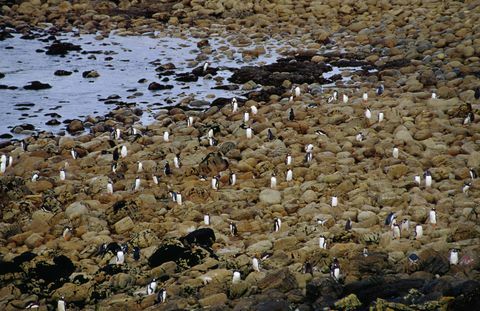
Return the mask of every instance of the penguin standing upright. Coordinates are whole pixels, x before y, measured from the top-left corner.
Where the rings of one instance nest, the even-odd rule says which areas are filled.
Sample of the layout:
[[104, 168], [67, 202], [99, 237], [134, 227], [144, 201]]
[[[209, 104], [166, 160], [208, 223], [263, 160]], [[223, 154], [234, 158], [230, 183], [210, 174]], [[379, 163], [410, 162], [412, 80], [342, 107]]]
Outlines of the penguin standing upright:
[[423, 229], [422, 225], [418, 224], [415, 227], [414, 235], [415, 239], [419, 239], [423, 237]]
[[274, 232], [276, 232], [280, 231], [282, 223], [280, 219], [279, 218], [275, 218], [274, 221]]
[[213, 191], [214, 190], [219, 190], [220, 182], [220, 177], [217, 175], [213, 177], [211, 183]]
[[138, 246], [134, 246], [136, 247], [133, 247], [133, 259], [136, 261], [140, 260], [140, 248]]
[[153, 278], [153, 280], [148, 284], [146, 292], [147, 292], [147, 295], [151, 295], [155, 293], [157, 287], [157, 283], [155, 278]]
[[229, 177], [229, 185], [234, 186], [235, 186], [236, 182], [236, 174], [232, 172], [230, 172]]
[[113, 183], [111, 179], [109, 179], [107, 185], [107, 193], [109, 194], [113, 194], [114, 190], [113, 189]]
[[288, 120], [291, 121], [293, 121], [295, 118], [295, 114], [293, 108], [290, 108], [288, 116]]
[[313, 276], [313, 268], [310, 262], [308, 261], [306, 261], [303, 268], [303, 273], [306, 274], [312, 274]]
[[330, 273], [333, 278], [337, 281], [340, 279], [340, 265], [338, 260], [335, 256], [333, 260], [333, 261], [330, 267]]
[[335, 196], [334, 195], [331, 199], [331, 206], [333, 207], [337, 207], [338, 205], [338, 198]]
[[384, 86], [382, 83], [381, 85], [377, 87], [376, 92], [377, 96], [381, 96], [384, 92]]
[[65, 311], [66, 309], [66, 305], [65, 300], [63, 295], [57, 302], [57, 311]]
[[163, 170], [165, 175], [167, 176], [172, 174], [169, 162], [167, 161], [164, 166], [164, 170]]
[[239, 283], [241, 279], [241, 275], [239, 271], [234, 271], [232, 279], [232, 283], [235, 284]]
[[210, 224], [210, 218], [209, 214], [205, 214], [204, 217], [204, 225], [209, 226]]
[[254, 271], [259, 272], [260, 272], [259, 263], [259, 261], [257, 257], [255, 255], [252, 260], [252, 266]]
[[179, 169], [181, 167], [180, 154], [176, 154], [174, 158], [174, 162], [173, 160], [175, 168]]
[[425, 183], [425, 187], [428, 188], [430, 188], [432, 185], [432, 178], [431, 174], [429, 170], [426, 170], [424, 174]]
[[270, 142], [271, 141], [275, 139], [275, 137], [272, 132], [270, 128], [267, 130], [267, 138]]
[[232, 108], [232, 112], [235, 113], [238, 111], [238, 103], [236, 98], [233, 98], [231, 102]]
[[232, 222], [230, 222], [229, 226], [230, 230], [230, 234], [233, 236], [237, 236], [238, 232], [236, 224]]
[[274, 174], [273, 172], [271, 178], [270, 187], [271, 189], [275, 189], [277, 184], [277, 180], [275, 172]]
[[140, 177], [137, 176], [134, 183], [134, 191], [139, 191], [140, 189], [141, 184], [141, 180]]
[[293, 177], [293, 173], [292, 169], [288, 169], [286, 175], [286, 180], [287, 182], [292, 181]]
[[320, 236], [319, 239], [319, 246], [321, 249], [325, 249], [327, 248], [327, 244], [326, 240], [324, 236]]
[[433, 225], [434, 226], [436, 226], [437, 222], [437, 219], [436, 210], [433, 206], [429, 213], [429, 223]]
[[449, 261], [451, 265], [457, 265], [459, 260], [458, 255], [458, 249], [455, 249], [455, 248], [451, 250], [450, 254]]
[[59, 175], [59, 179], [62, 181], [64, 181], [66, 178], [66, 173], [64, 169], [62, 168], [60, 171]]
[[167, 293], [165, 288], [163, 288], [157, 293], [156, 302], [157, 303], [165, 303], [166, 301]]

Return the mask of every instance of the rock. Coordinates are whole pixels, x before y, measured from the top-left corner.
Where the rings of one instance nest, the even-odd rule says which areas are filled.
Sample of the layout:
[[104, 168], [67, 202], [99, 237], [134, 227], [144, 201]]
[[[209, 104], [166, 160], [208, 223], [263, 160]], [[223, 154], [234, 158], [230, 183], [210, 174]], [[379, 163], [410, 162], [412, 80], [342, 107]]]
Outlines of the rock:
[[215, 175], [222, 171], [226, 170], [227, 169], [229, 165], [228, 161], [224, 158], [223, 157], [221, 153], [217, 152], [214, 152], [210, 153], [203, 159], [199, 165], [199, 173], [209, 176]]
[[81, 49], [80, 45], [75, 45], [71, 43], [65, 42], [56, 42], [51, 45], [48, 48], [46, 52], [47, 55], [65, 55], [70, 51], [80, 51]]
[[250, 253], [256, 253], [261, 254], [273, 248], [273, 243], [269, 240], [261, 240], [263, 241], [259, 241], [249, 246], [248, 245], [247, 251]]
[[119, 234], [122, 234], [133, 229], [135, 225], [134, 224], [133, 220], [128, 216], [123, 218], [114, 224], [115, 232]]
[[398, 164], [388, 167], [388, 173], [387, 171], [388, 176], [392, 179], [399, 179], [399, 178], [404, 176], [408, 171], [408, 167], [406, 165], [402, 164]]
[[33, 81], [29, 84], [24, 86], [24, 89], [27, 90], [38, 90], [49, 89], [53, 87], [51, 85], [47, 83], [43, 83], [39, 81]]
[[63, 70], [56, 70], [54, 73], [55, 76], [68, 76], [72, 74], [72, 72], [71, 71]]
[[339, 300], [334, 304], [337, 309], [342, 310], [356, 310], [362, 306], [362, 304], [355, 294], [351, 294]]
[[148, 87], [148, 90], [154, 91], [161, 90], [172, 89], [173, 87], [173, 85], [163, 85], [156, 82], [151, 82]]
[[89, 71], [85, 71], [82, 73], [82, 77], [85, 78], [96, 78], [100, 76], [98, 72], [94, 70], [87, 70]]
[[216, 306], [220, 306], [225, 305], [228, 299], [227, 295], [223, 293], [217, 293], [219, 294], [214, 294], [205, 298], [201, 299], [199, 299], [199, 304], [204, 308], [206, 308]]
[[84, 129], [84, 126], [82, 121], [77, 119], [74, 119], [69, 123], [67, 127], [67, 131], [70, 133], [74, 133], [85, 130]]
[[24, 244], [31, 249], [38, 247], [42, 244], [43, 240], [43, 238], [40, 234], [36, 233], [32, 233], [26, 240], [25, 238]]
[[314, 191], [309, 189], [302, 194], [301, 199], [303, 201], [308, 204], [309, 203], [316, 201], [318, 196], [317, 197], [317, 193]]
[[360, 211], [357, 216], [357, 218], [358, 222], [362, 222], [367, 220], [373, 217], [377, 217], [376, 213], [369, 211]]
[[290, 305], [288, 301], [281, 299], [277, 299], [273, 300], [261, 301], [256, 304], [252, 306], [251, 310], [254, 311], [283, 311], [290, 310]]
[[274, 288], [283, 292], [287, 292], [298, 287], [298, 285], [295, 277], [288, 268], [285, 268], [280, 270], [269, 272], [258, 284], [259, 288], [263, 290], [270, 289]]
[[71, 220], [82, 217], [88, 213], [88, 209], [87, 206], [80, 202], [74, 202], [67, 207], [65, 211], [65, 216], [69, 219]]
[[261, 191], [259, 197], [260, 202], [267, 204], [277, 204], [281, 203], [281, 194], [278, 190], [270, 189], [265, 189]]
[[334, 301], [338, 299], [342, 293], [343, 290], [342, 285], [330, 277], [324, 277], [320, 278], [316, 278], [306, 284], [306, 297], [311, 300], [314, 301], [321, 306], [327, 306], [332, 305]]
[[439, 253], [435, 251], [431, 250], [426, 250], [419, 254], [420, 260], [419, 269], [433, 274], [437, 274], [442, 275], [448, 272], [450, 268], [449, 262], [447, 258]]
[[214, 231], [210, 228], [201, 228], [191, 232], [186, 236], [181, 238], [180, 239], [181, 242], [188, 245], [195, 244], [206, 247], [211, 247], [215, 241], [216, 240]]

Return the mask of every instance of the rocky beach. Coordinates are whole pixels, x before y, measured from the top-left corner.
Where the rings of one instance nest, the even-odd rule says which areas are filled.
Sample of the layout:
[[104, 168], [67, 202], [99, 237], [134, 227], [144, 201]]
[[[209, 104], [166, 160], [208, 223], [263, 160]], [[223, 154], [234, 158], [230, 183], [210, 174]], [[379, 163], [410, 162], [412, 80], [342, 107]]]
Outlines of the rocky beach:
[[[10, 126], [2, 125], [0, 149], [0, 310], [9, 310], [381, 310], [480, 310], [480, 280], [479, 173], [480, 35], [480, 1], [215, 1], [20, 1], [0, 0], [0, 41], [7, 51], [39, 45], [38, 57], [57, 62], [56, 66], [43, 65], [46, 75], [18, 86], [10, 80], [17, 72], [0, 59], [0, 100], [3, 114], [21, 108], [21, 118], [3, 117]], [[50, 111], [40, 125], [26, 124], [23, 118]], [[82, 95], [86, 85], [97, 85], [93, 94]], [[141, 54], [141, 41], [156, 57]], [[113, 73], [106, 85], [103, 79], [116, 68], [124, 74]], [[44, 96], [59, 89], [61, 98]]]

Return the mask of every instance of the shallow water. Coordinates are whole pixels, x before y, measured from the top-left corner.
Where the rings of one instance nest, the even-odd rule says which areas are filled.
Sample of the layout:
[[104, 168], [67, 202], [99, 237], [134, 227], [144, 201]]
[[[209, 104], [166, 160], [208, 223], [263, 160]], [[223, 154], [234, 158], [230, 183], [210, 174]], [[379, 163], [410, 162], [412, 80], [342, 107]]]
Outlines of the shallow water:
[[[29, 40], [21, 39], [19, 35], [0, 42], [0, 71], [6, 74], [0, 84], [19, 87], [15, 90], [1, 89], [0, 95], [0, 134], [9, 133], [14, 126], [24, 123], [33, 124], [37, 130], [47, 130], [56, 133], [65, 129], [65, 125], [49, 126], [44, 123], [53, 118], [47, 114], [56, 113], [60, 115], [57, 119], [61, 122], [66, 119], [82, 118], [88, 115], [104, 115], [115, 106], [106, 104], [100, 100], [112, 95], [120, 95], [119, 101], [136, 104], [142, 108], [150, 108], [151, 113], [145, 113], [142, 117], [142, 123], [147, 124], [152, 121], [155, 110], [178, 104], [185, 97], [211, 101], [219, 97], [242, 96], [243, 90], [229, 91], [211, 89], [216, 86], [231, 84], [226, 80], [233, 73], [228, 70], [220, 70], [213, 80], [200, 77], [197, 82], [186, 83], [175, 81], [175, 76], [169, 76], [169, 81], [162, 82], [154, 69], [160, 64], [172, 63], [176, 66], [175, 73], [190, 72], [194, 64], [198, 66], [209, 60], [213, 67], [239, 67], [251, 64], [272, 63], [280, 57], [277, 52], [280, 45], [272, 39], [261, 42], [267, 53], [250, 61], [243, 59], [240, 48], [232, 47], [223, 37], [210, 37], [209, 42], [212, 50], [207, 59], [195, 60], [201, 53], [196, 43], [201, 39], [168, 37], [156, 38], [152, 36], [121, 36], [113, 35], [98, 41], [93, 34], [78, 36], [71, 33], [56, 36], [60, 40], [82, 46], [82, 51], [71, 51], [64, 57], [44, 54], [51, 42], [42, 42], [37, 39]], [[35, 80], [50, 84], [53, 88], [44, 90], [24, 90], [24, 86]], [[154, 81], [175, 86], [171, 90], [148, 91], [148, 84]], [[82, 77], [82, 71], [95, 70], [101, 75], [97, 78], [86, 79]], [[74, 72], [69, 76], [55, 76], [54, 72], [61, 69]], [[229, 58], [221, 51], [226, 46], [235, 52]], [[325, 73], [326, 78], [340, 72], [339, 68], [334, 68], [333, 72]], [[147, 79], [146, 83], [139, 83], [139, 79]], [[223, 81], [216, 81], [217, 77], [222, 77]], [[44, 52], [35, 52], [38, 48]]]

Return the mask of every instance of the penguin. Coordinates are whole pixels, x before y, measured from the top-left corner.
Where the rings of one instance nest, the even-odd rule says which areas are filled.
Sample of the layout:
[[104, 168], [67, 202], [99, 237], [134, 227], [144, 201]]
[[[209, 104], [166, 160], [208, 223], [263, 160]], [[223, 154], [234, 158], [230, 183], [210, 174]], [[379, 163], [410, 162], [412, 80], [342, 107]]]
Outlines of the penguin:
[[121, 146], [120, 154], [122, 158], [126, 158], [128, 154], [128, 152], [127, 147], [124, 145]]
[[458, 255], [458, 249], [455, 249], [455, 248], [451, 250], [449, 258], [450, 265], [457, 265], [459, 260]]
[[167, 161], [164, 166], [164, 169], [163, 170], [165, 175], [167, 176], [172, 174], [169, 162]]
[[432, 92], [431, 97], [432, 99], [436, 99], [437, 98], [437, 94], [434, 92]]
[[289, 166], [290, 165], [292, 165], [292, 157], [290, 153], [289, 152], [286, 156], [285, 160], [285, 164]]
[[137, 261], [140, 259], [140, 248], [138, 246], [134, 246], [136, 247], [133, 247], [133, 258], [136, 262]]
[[256, 106], [252, 105], [250, 108], [253, 115], [256, 115], [258, 112], [258, 110]]
[[21, 148], [24, 152], [28, 151], [28, 145], [29, 145], [23, 138], [20, 142], [20, 146]]
[[343, 98], [341, 99], [343, 99], [343, 103], [346, 104], [348, 104], [349, 98], [346, 94], [343, 94]]
[[205, 62], [202, 69], [203, 69], [203, 71], [205, 74], [209, 66], [209, 62]]
[[251, 127], [247, 127], [246, 131], [246, 135], [247, 139], [251, 139], [253, 135], [253, 132]]
[[32, 183], [33, 182], [36, 182], [38, 180], [39, 176], [39, 174], [38, 173], [34, 173], [31, 178]]
[[433, 225], [435, 228], [437, 221], [436, 209], [433, 206], [429, 213], [429, 223]]
[[313, 144], [309, 144], [305, 146], [305, 151], [308, 153], [312, 153], [314, 148]]
[[7, 160], [5, 155], [2, 155], [0, 158], [0, 173], [3, 174], [5, 173], [7, 165]]
[[211, 146], [215, 146], [219, 143], [218, 142], [215, 138], [211, 137], [210, 139], [209, 137], [209, 145]]
[[230, 172], [229, 177], [229, 185], [231, 186], [235, 186], [236, 182], [236, 174], [232, 172]]
[[171, 197], [173, 202], [177, 202], [177, 193], [175, 191], [171, 191], [170, 189], [169, 193], [170, 197]]
[[254, 271], [259, 272], [260, 272], [259, 263], [259, 261], [257, 257], [255, 255], [252, 260], [252, 266]]
[[134, 191], [138, 191], [139, 190], [141, 185], [141, 181], [140, 177], [137, 176], [134, 183]]
[[249, 114], [250, 113], [246, 112], [244, 114], [244, 123], [248, 122], [250, 118], [249, 119]]
[[471, 182], [465, 182], [462, 188], [462, 192], [466, 194], [468, 194], [468, 192], [472, 184]]
[[210, 216], [207, 214], [205, 214], [204, 217], [204, 225], [209, 226], [210, 224]]
[[165, 303], [166, 301], [167, 293], [165, 288], [162, 288], [157, 294], [156, 301], [154, 301], [158, 304], [159, 303]]
[[337, 282], [340, 278], [340, 265], [338, 260], [335, 256], [333, 259], [333, 261], [330, 267], [330, 274]]
[[113, 194], [114, 190], [113, 189], [113, 183], [111, 179], [110, 178], [107, 184], [107, 193], [109, 194]]
[[219, 186], [220, 184], [219, 182], [220, 176], [217, 175], [213, 177], [211, 183], [213, 191], [214, 190], [219, 190]]
[[414, 182], [418, 185], [422, 184], [421, 183], [421, 179], [420, 175], [415, 175], [414, 178]]
[[64, 296], [62, 296], [57, 302], [57, 311], [65, 311], [66, 309], [66, 304], [64, 298]]
[[117, 251], [115, 263], [118, 265], [123, 265], [125, 261], [125, 254], [123, 250], [124, 249], [121, 249]]
[[180, 154], [176, 154], [173, 160], [175, 168], [179, 169], [181, 167]]
[[320, 129], [318, 130], [316, 130], [315, 133], [320, 136], [328, 137], [327, 133], [323, 131]]
[[13, 157], [10, 155], [8, 158], [8, 165], [6, 166], [11, 167], [12, 167], [13, 163]]
[[362, 142], [365, 138], [364, 134], [362, 133], [358, 133], [356, 136], [356, 141], [358, 142]]
[[130, 135], [134, 135], [132, 136], [139, 134], [139, 132], [135, 127], [131, 126], [130, 129]]
[[177, 193], [176, 196], [176, 201], [178, 205], [182, 205], [183, 201], [182, 200], [182, 195], [179, 193]]
[[324, 236], [320, 236], [319, 239], [319, 247], [322, 249], [326, 249], [327, 247], [327, 242]]
[[397, 224], [395, 224], [392, 229], [393, 240], [394, 239], [400, 239], [401, 235], [400, 226]]
[[328, 100], [328, 103], [332, 103], [337, 101], [338, 99], [338, 91], [334, 90], [334, 91]]
[[113, 152], [112, 157], [113, 155], [113, 161], [116, 162], [118, 161], [120, 156], [119, 154], [118, 147], [116, 147]]
[[478, 178], [478, 176], [477, 172], [474, 168], [470, 168], [469, 173], [472, 180]]
[[99, 247], [96, 253], [97, 256], [102, 256], [106, 254], [107, 253], [107, 249], [108, 247], [107, 243], [102, 243]]
[[306, 274], [312, 274], [313, 276], [313, 268], [310, 262], [308, 261], [306, 261], [303, 268], [303, 273]]
[[378, 123], [381, 123], [384, 119], [384, 114], [383, 112], [379, 112], [378, 117]]
[[238, 232], [236, 224], [232, 222], [231, 221], [229, 225], [230, 231], [231, 236], [237, 236]]
[[147, 295], [151, 295], [155, 293], [157, 287], [157, 283], [155, 278], [153, 278], [153, 279], [147, 286], [147, 287], [146, 291]]
[[406, 219], [403, 219], [400, 225], [400, 228], [401, 232], [408, 232], [409, 230], [410, 224], [409, 220], [405, 218]]
[[70, 152], [72, 157], [74, 160], [77, 159], [78, 155], [78, 153], [73, 147]]
[[368, 251], [367, 247], [364, 247], [362, 253], [362, 254], [364, 257], [368, 257], [369, 254]]
[[305, 155], [305, 163], [307, 163], [311, 162], [313, 158], [313, 154], [311, 152], [307, 152]]
[[293, 121], [295, 118], [295, 116], [293, 108], [290, 108], [288, 116], [288, 119], [289, 121]]
[[338, 205], [338, 198], [335, 196], [334, 195], [331, 199], [331, 206], [333, 207], [337, 207]]
[[425, 187], [428, 188], [430, 188], [432, 185], [432, 178], [431, 174], [429, 170], [426, 170], [424, 174], [425, 183]]
[[275, 189], [277, 184], [277, 180], [275, 172], [274, 174], [273, 172], [270, 180], [271, 181], [270, 186], [271, 189]]
[[327, 221], [327, 219], [317, 219], [317, 224], [318, 224], [322, 226], [324, 226]]
[[301, 90], [299, 86], [297, 86], [293, 89], [294, 91], [294, 93], [295, 97], [299, 97], [301, 93]]
[[382, 84], [376, 88], [376, 94], [377, 96], [381, 96], [384, 92], [384, 85]]
[[233, 284], [239, 283], [241, 279], [241, 275], [239, 271], [234, 271], [232, 281]]
[[423, 228], [421, 224], [417, 224], [415, 227], [414, 236], [415, 239], [419, 239], [423, 237]]
[[69, 241], [71, 239], [72, 235], [72, 229], [68, 226], [64, 228], [62, 235], [65, 241]]
[[346, 222], [345, 227], [345, 231], [350, 231], [352, 228], [352, 223], [350, 217]]
[[192, 127], [194, 122], [194, 120], [193, 116], [188, 116], [187, 119], [187, 127]]
[[158, 185], [159, 183], [158, 177], [156, 175], [152, 175], [152, 180], [155, 185]]
[[275, 139], [275, 137], [272, 132], [270, 128], [267, 130], [267, 138], [270, 142], [271, 141]]
[[274, 220], [274, 229], [273, 227], [274, 232], [276, 232], [280, 231], [282, 223], [281, 220], [282, 219], [276, 218]]
[[293, 177], [293, 171], [290, 169], [288, 169], [286, 175], [286, 180], [287, 182], [292, 181]]
[[365, 104], [368, 100], [368, 93], [366, 92], [364, 92], [362, 96], [363, 101]]
[[114, 129], [114, 131], [113, 135], [115, 140], [120, 140], [121, 138], [121, 130], [119, 128], [115, 128], [117, 129]]
[[66, 179], [66, 173], [64, 169], [60, 169], [59, 176], [60, 180], [63, 181]]
[[388, 226], [392, 225], [394, 222], [396, 218], [396, 216], [394, 212], [390, 212], [387, 216], [385, 220], [385, 225]]
[[37, 309], [40, 308], [40, 304], [37, 302], [30, 302], [30, 304], [29, 302], [25, 308], [27, 310], [33, 309]]
[[169, 142], [169, 132], [167, 131], [165, 131], [163, 137], [164, 142]]
[[393, 157], [396, 159], [398, 159], [399, 155], [399, 149], [396, 147], [394, 147], [392, 153]]
[[475, 122], [474, 121], [475, 117], [473, 113], [474, 112], [468, 112], [466, 117], [465, 118], [463, 122], [463, 125], [467, 125], [467, 124]]
[[207, 133], [207, 137], [210, 138], [214, 137], [214, 132], [213, 128], [210, 128]]
[[409, 255], [408, 259], [410, 264], [417, 264], [420, 258], [419, 257], [419, 256], [414, 253], [413, 253]]
[[233, 98], [231, 102], [232, 108], [232, 112], [235, 113], [238, 111], [238, 103], [236, 98]]
[[139, 173], [143, 172], [143, 163], [140, 161], [138, 161], [137, 164], [137, 173]]
[[368, 108], [366, 108], [365, 113], [364, 112], [366, 118], [370, 120], [372, 115], [371, 112], [372, 111]]

